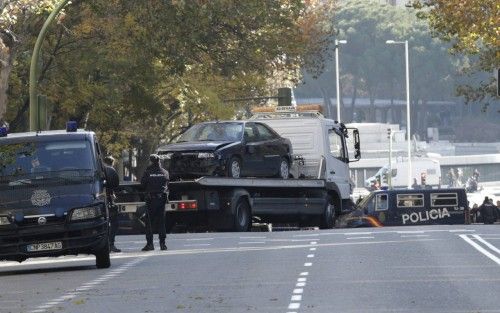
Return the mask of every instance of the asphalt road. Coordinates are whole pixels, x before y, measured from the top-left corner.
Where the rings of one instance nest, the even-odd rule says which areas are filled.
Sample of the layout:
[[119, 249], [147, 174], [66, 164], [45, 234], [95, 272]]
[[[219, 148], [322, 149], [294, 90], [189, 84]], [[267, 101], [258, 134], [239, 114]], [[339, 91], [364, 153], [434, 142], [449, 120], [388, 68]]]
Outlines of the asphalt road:
[[170, 235], [167, 241], [169, 251], [139, 252], [145, 242], [143, 236], [119, 236], [117, 244], [125, 252], [112, 255], [112, 267], [104, 270], [95, 269], [94, 258], [88, 256], [35, 259], [22, 263], [0, 262], [0, 312], [119, 312], [280, 312], [396, 312], [415, 313], [468, 312], [473, 313], [500, 312], [500, 225], [474, 225], [470, 226], [443, 226], [364, 229], [342, 229], [323, 231], [297, 231], [266, 233], [211, 233]]

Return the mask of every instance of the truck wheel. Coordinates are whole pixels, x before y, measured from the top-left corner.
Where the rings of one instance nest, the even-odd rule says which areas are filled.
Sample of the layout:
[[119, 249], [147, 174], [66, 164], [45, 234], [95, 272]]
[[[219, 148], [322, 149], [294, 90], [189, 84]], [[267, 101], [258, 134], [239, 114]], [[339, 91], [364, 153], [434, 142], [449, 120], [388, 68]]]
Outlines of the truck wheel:
[[106, 239], [105, 242], [104, 247], [95, 253], [96, 259], [96, 267], [100, 269], [105, 268], [109, 268], [111, 264], [110, 259], [110, 254], [109, 239]]
[[227, 165], [227, 177], [238, 178], [242, 177], [241, 176], [241, 161], [238, 157], [232, 156], [234, 157], [231, 157]]
[[320, 229], [330, 229], [334, 227], [335, 223], [335, 208], [333, 204], [331, 202], [331, 198], [327, 197], [326, 201], [327, 201], [324, 212], [321, 216], [320, 223]]
[[237, 204], [236, 207], [234, 218], [234, 228], [233, 226], [234, 231], [239, 232], [246, 232], [250, 229], [251, 223], [251, 216], [250, 207], [248, 203], [245, 199], [240, 199]]
[[277, 177], [284, 179], [288, 179], [290, 175], [290, 171], [289, 164], [288, 160], [285, 158], [281, 158], [280, 164]]

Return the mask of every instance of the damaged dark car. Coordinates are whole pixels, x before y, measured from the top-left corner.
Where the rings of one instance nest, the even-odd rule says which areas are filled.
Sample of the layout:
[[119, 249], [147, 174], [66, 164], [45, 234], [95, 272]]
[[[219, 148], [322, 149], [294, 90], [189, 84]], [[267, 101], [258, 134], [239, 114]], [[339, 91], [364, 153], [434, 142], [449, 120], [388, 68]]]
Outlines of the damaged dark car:
[[164, 161], [164, 166], [169, 172], [172, 179], [190, 179], [205, 176], [222, 176], [235, 178], [246, 177], [276, 177], [285, 179], [289, 177], [292, 149], [290, 141], [282, 137], [266, 125], [258, 122], [240, 121], [218, 121], [198, 124], [193, 126], [178, 138], [176, 143], [163, 146], [159, 148], [158, 153]]

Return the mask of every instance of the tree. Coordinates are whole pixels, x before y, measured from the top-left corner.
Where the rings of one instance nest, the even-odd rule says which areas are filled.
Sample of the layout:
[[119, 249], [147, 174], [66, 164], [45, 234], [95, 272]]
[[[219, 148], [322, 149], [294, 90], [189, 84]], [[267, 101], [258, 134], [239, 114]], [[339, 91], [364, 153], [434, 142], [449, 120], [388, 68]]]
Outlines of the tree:
[[[419, 10], [418, 16], [428, 21], [434, 36], [452, 43], [451, 54], [462, 53], [473, 57], [471, 65], [464, 70], [465, 75], [480, 72], [492, 72], [500, 66], [500, 44], [499, 40], [500, 26], [499, 22], [500, 14], [500, 8], [497, 0], [430, 0], [422, 1], [418, 0], [412, 5]], [[485, 78], [474, 85], [466, 85], [458, 87], [458, 93], [466, 98], [468, 102], [479, 101], [487, 102], [488, 98], [495, 99], [496, 95], [496, 80], [493, 74]]]
[[9, 78], [19, 51], [19, 49], [29, 36], [33, 26], [36, 25], [44, 13], [53, 9], [56, 0], [6, 0], [0, 2], [0, 7], [1, 11], [0, 18], [0, 126], [7, 109], [7, 93], [9, 85]]
[[[209, 119], [233, 118], [244, 104], [224, 104], [224, 99], [275, 94], [273, 88], [298, 81], [300, 67], [304, 65], [313, 72], [321, 72], [325, 51], [324, 44], [328, 45], [332, 28], [323, 26], [331, 17], [331, 3], [322, 5], [323, 1], [245, 1], [229, 0], [207, 1], [180, 1], [91, 0], [75, 2], [68, 6], [64, 18], [51, 28], [43, 47], [42, 70], [39, 88], [52, 104], [51, 128], [60, 128], [69, 117], [96, 131], [109, 154], [120, 155], [122, 150], [135, 148], [139, 157], [139, 173], [148, 155], [162, 143], [172, 141], [186, 126]], [[9, 107], [7, 118], [15, 130], [26, 129], [27, 71], [29, 64], [28, 54], [33, 44], [27, 40], [20, 48], [21, 52], [10, 78]], [[37, 36], [33, 31], [30, 37], [31, 42]]]

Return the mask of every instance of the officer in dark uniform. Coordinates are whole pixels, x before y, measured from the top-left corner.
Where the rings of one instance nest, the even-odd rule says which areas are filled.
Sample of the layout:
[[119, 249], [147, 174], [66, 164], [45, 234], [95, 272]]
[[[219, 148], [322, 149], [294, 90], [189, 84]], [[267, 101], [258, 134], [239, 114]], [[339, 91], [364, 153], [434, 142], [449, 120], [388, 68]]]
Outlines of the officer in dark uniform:
[[499, 217], [498, 215], [498, 211], [497, 207], [493, 204], [493, 200], [488, 198], [489, 197], [485, 197], [483, 204], [479, 207], [479, 211], [483, 220], [484, 225], [485, 224], [494, 224]]
[[[118, 208], [115, 204], [114, 201], [116, 197], [113, 189], [107, 188], [107, 195], [110, 227], [109, 234], [110, 252], [121, 252], [121, 249], [116, 248], [115, 243], [115, 238], [118, 228]], [[108, 174], [110, 174], [114, 177], [110, 177], [107, 179], [119, 180], [118, 175], [113, 167], [115, 159], [111, 156], [106, 156], [104, 159], [105, 166], [108, 168]]]
[[161, 167], [159, 155], [153, 154], [150, 157], [151, 164], [147, 168], [142, 176], [141, 183], [145, 191], [145, 197], [147, 209], [146, 228], [146, 234], [147, 244], [141, 251], [149, 251], [154, 250], [153, 239], [153, 232], [152, 223], [156, 224], [159, 232], [160, 250], [167, 250], [167, 247], [165, 243], [166, 237], [165, 214], [165, 205], [168, 200], [168, 187], [169, 175], [168, 171]]

